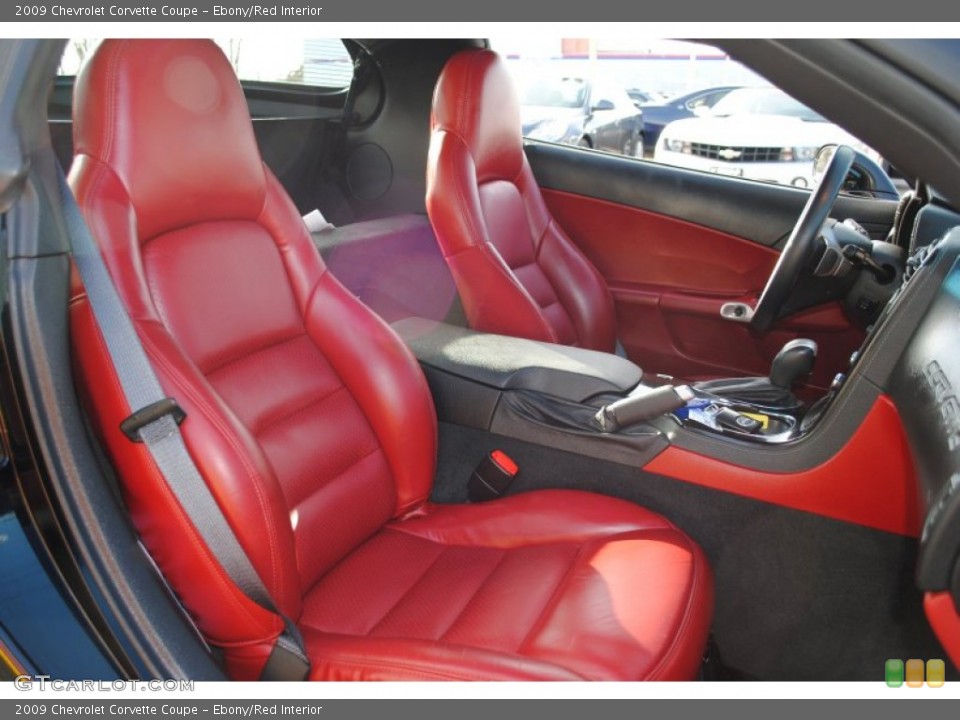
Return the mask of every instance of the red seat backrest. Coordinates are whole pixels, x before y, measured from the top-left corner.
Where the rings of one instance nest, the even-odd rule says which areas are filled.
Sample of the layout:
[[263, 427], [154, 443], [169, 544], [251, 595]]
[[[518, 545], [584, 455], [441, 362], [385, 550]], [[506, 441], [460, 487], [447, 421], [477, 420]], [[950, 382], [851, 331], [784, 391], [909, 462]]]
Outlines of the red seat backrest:
[[471, 326], [477, 330], [613, 352], [617, 338], [612, 296], [598, 271], [557, 225], [546, 206], [523, 151], [518, 99], [505, 64], [492, 51], [472, 49], [456, 53], [442, 70], [433, 98], [431, 146], [428, 163], [427, 209], [437, 237], [455, 279]]
[[[76, 85], [72, 187], [164, 390], [188, 412], [181, 431], [201, 473], [281, 612], [295, 619], [300, 616], [302, 595], [335, 563], [389, 521], [418, 507], [428, 497], [435, 467], [436, 421], [430, 395], [417, 362], [395, 334], [328, 273], [295, 207], [260, 158], [243, 93], [227, 59], [214, 43], [204, 40], [106, 41], [85, 68]], [[129, 412], [79, 283], [70, 309], [75, 361], [92, 419], [119, 474], [134, 522], [150, 552], [208, 640], [224, 648], [234, 677], [255, 676], [282, 626], [278, 618], [253, 603], [230, 581], [197, 534], [143, 447], [128, 440], [118, 428]]]

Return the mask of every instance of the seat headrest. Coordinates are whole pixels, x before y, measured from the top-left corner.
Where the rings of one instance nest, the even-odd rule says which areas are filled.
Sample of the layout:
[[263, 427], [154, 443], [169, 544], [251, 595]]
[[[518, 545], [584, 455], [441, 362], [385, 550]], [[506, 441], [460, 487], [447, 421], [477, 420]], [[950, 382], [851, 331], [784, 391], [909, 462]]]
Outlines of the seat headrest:
[[137, 234], [141, 241], [169, 230], [211, 220], [255, 219], [260, 214], [266, 191], [266, 179], [244, 94], [228, 60], [214, 42], [196, 39], [140, 40], [104, 40], [77, 79], [74, 103], [74, 146], [77, 157], [88, 156], [108, 166], [125, 188], [136, 215]]
[[445, 65], [435, 88], [432, 111], [432, 125], [434, 130], [443, 130], [459, 136], [469, 149], [475, 163], [479, 180], [514, 179], [520, 172], [523, 161], [523, 154], [519, 100], [511, 77], [504, 62], [491, 50], [469, 49], [458, 52]]

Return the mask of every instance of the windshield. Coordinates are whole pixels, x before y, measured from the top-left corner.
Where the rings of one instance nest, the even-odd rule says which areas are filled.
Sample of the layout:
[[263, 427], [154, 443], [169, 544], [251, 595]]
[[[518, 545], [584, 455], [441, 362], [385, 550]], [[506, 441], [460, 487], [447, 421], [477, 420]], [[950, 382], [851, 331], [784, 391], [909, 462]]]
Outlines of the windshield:
[[539, 75], [530, 75], [517, 78], [518, 87], [521, 105], [566, 108], [575, 108], [584, 106], [588, 89], [586, 80], [580, 77]]
[[711, 110], [711, 115], [721, 117], [726, 116], [747, 114], [760, 115], [778, 115], [798, 118], [805, 121], [818, 122], [826, 122], [825, 118], [777, 89], [771, 88], [747, 88], [732, 91], [716, 103]]

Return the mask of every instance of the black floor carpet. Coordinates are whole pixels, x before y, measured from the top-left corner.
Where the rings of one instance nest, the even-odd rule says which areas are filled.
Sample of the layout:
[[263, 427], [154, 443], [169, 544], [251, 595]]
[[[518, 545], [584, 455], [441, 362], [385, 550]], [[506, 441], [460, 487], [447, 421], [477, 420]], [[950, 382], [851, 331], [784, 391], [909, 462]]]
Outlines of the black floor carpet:
[[439, 465], [434, 500], [440, 502], [466, 501], [466, 481], [480, 460], [493, 449], [504, 449], [522, 468], [510, 494], [540, 488], [576, 488], [624, 498], [662, 513], [699, 542], [711, 559], [716, 578], [716, 603], [713, 630], [713, 677], [726, 679], [883, 681], [885, 660], [893, 658], [945, 659], [950, 680], [959, 677], [926, 622], [919, 593], [913, 584], [915, 540], [660, 477], [623, 465], [604, 462], [463, 427], [441, 424]]

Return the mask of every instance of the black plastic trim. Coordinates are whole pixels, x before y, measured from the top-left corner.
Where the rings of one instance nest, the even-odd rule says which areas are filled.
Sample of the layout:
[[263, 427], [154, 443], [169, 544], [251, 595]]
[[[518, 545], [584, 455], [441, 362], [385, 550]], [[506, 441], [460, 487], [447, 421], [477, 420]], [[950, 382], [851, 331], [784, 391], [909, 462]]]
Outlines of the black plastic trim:
[[421, 365], [432, 394], [438, 420], [467, 427], [486, 430], [490, 428], [497, 405], [501, 397], [501, 391], [427, 365]]
[[930, 307], [915, 324], [916, 331], [892, 372], [891, 393], [901, 414], [913, 453], [918, 475], [920, 508], [924, 518], [917, 577], [920, 588], [934, 591], [951, 589], [952, 579], [960, 563], [960, 399], [960, 358], [956, 351], [956, 340], [960, 333], [960, 228], [951, 232], [941, 251], [940, 265], [950, 268]]
[[[790, 234], [811, 191], [784, 186], [723, 176], [554, 144], [526, 141], [525, 152], [540, 187], [598, 199], [690, 222], [770, 247], [778, 247]], [[883, 239], [892, 225], [898, 202], [894, 201], [840, 196], [834, 205], [832, 216], [843, 219], [854, 218], [869, 231], [875, 239]], [[736, 208], [744, 209], [740, 212], [730, 211]]]

